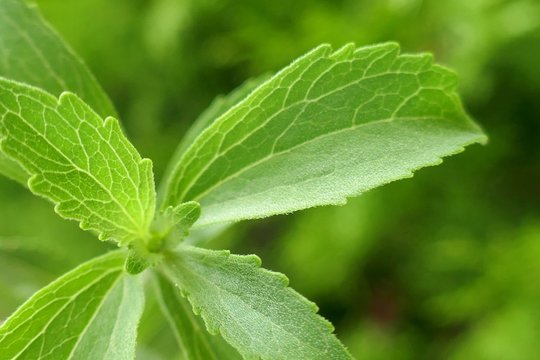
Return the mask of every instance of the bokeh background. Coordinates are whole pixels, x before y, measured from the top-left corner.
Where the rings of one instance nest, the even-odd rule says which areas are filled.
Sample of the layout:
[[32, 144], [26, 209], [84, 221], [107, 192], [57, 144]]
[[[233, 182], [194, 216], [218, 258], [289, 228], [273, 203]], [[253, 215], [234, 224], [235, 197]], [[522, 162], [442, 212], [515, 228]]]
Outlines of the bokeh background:
[[[474, 145], [436, 167], [420, 170], [413, 179], [399, 181], [362, 195], [345, 206], [312, 209], [291, 215], [237, 224], [207, 241], [208, 247], [233, 249], [236, 253], [257, 253], [266, 267], [287, 274], [293, 287], [319, 305], [321, 313], [335, 324], [337, 334], [359, 359], [540, 359], [540, 2], [536, 0], [298, 0], [37, 0], [43, 14], [85, 60], [114, 101], [129, 136], [143, 156], [153, 158], [158, 181], [170, 155], [188, 127], [216, 95], [229, 92], [250, 77], [277, 70], [324, 41], [337, 47], [353, 40], [358, 46], [392, 40], [399, 41], [406, 52], [432, 51], [437, 61], [455, 69], [461, 77], [461, 92], [468, 111], [482, 125], [490, 137], [488, 146]], [[108, 246], [80, 231], [75, 223], [58, 219], [49, 203], [31, 195], [15, 183], [0, 178], [0, 319], [7, 317], [27, 296], [82, 261], [107, 250]], [[140, 332], [139, 359], [178, 359], [175, 343], [150, 296]]]

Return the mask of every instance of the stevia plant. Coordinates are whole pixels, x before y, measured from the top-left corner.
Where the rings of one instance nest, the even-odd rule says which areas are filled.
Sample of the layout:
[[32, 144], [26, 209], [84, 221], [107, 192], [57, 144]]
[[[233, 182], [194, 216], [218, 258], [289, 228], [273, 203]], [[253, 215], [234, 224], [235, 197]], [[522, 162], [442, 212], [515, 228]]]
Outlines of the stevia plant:
[[289, 287], [286, 276], [260, 268], [261, 260], [254, 255], [237, 255], [198, 247], [197, 241], [187, 241], [190, 230], [291, 212], [317, 206], [346, 204], [347, 198], [392, 181], [411, 176], [418, 168], [439, 164], [442, 157], [458, 153], [470, 144], [485, 141], [484, 134], [465, 113], [456, 92], [456, 76], [449, 70], [433, 63], [430, 54], [400, 54], [398, 44], [390, 43], [357, 48], [351, 43], [335, 51], [328, 45], [319, 46], [270, 77], [249, 81], [231, 94], [216, 101], [195, 122], [178, 147], [158, 191], [155, 187], [151, 160], [142, 158], [121, 129], [112, 103], [84, 64], [37, 13], [21, 0], [0, 0], [0, 172], [28, 187], [30, 191], [53, 202], [58, 215], [79, 222], [81, 229], [95, 232], [99, 239], [116, 243], [120, 248], [83, 264], [34, 294], [0, 328], [0, 359], [134, 359], [138, 323], [144, 307], [145, 284], [151, 282], [158, 291], [146, 295], [157, 296], [184, 359], [348, 359], [351, 355], [333, 334], [332, 325], [316, 313], [316, 306]]

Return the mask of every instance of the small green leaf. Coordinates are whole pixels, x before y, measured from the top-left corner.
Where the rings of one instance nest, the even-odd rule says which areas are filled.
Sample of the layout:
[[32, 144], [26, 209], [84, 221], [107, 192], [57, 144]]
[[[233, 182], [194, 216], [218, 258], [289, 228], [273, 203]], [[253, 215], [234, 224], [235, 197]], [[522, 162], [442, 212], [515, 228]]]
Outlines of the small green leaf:
[[151, 227], [152, 237], [147, 244], [147, 250], [154, 253], [159, 253], [165, 250], [169, 250], [173, 249], [183, 240], [188, 236], [191, 228], [200, 216], [201, 211], [200, 206], [197, 202], [187, 202], [174, 207], [171, 206], [162, 211], [154, 220]]
[[56, 204], [55, 209], [62, 216], [80, 221], [81, 228], [95, 230], [102, 240], [114, 239], [123, 245], [135, 239], [145, 239], [149, 237], [149, 228], [154, 215], [155, 195], [151, 160], [142, 159], [136, 150], [123, 134], [117, 120], [113, 118], [102, 119], [76, 95], [64, 92], [59, 99], [39, 89], [0, 78], [0, 147], [4, 153], [21, 164], [31, 176], [29, 187], [35, 193], [51, 200]]
[[144, 296], [140, 279], [127, 275], [123, 270], [125, 253], [117, 251], [92, 260], [80, 266], [39, 291], [17, 310], [0, 328], [0, 360], [23, 359], [134, 359], [137, 326], [144, 306]]
[[132, 275], [136, 275], [142, 272], [146, 269], [152, 265], [150, 260], [148, 256], [143, 252], [138, 249], [130, 249], [127, 256], [125, 264], [125, 269], [128, 273]]
[[182, 293], [188, 298], [196, 313], [200, 313], [211, 333], [219, 333], [247, 359], [269, 359], [273, 360], [286, 359], [350, 359], [348, 352], [332, 333], [333, 329], [332, 325], [316, 313], [318, 307], [287, 286], [289, 280], [283, 275], [260, 268], [260, 259], [255, 256], [230, 255], [228, 251], [214, 251], [183, 245], [176, 252], [167, 254], [163, 266], [163, 271], [170, 280], [177, 285]]
[[419, 168], [440, 163], [442, 157], [462, 151], [464, 146], [485, 140], [484, 134], [465, 114], [456, 91], [456, 75], [450, 71], [432, 63], [431, 55], [399, 55], [399, 45], [392, 43], [356, 49], [350, 44], [335, 52], [327, 45], [320, 46], [278, 73], [221, 116], [199, 135], [174, 168], [169, 179], [163, 206], [189, 201], [199, 201], [203, 210], [197, 226], [216, 223], [263, 217], [290, 212], [315, 206], [345, 203], [347, 198], [392, 181], [410, 176]]
[[177, 231], [182, 238], [188, 235], [190, 229], [200, 216], [200, 205], [196, 202], [189, 202], [183, 203], [175, 207], [169, 207], [165, 209], [155, 221], [151, 229], [156, 233], [164, 236], [168, 234], [173, 227]]
[[159, 303], [166, 318], [170, 324], [175, 338], [180, 348], [183, 360], [206, 360], [213, 359], [217, 360], [224, 359], [229, 360], [242, 359], [239, 353], [226, 342], [218, 335], [212, 335], [207, 331], [201, 318], [194, 315], [188, 302], [180, 294], [169, 281], [162, 276], [157, 275], [157, 295]]

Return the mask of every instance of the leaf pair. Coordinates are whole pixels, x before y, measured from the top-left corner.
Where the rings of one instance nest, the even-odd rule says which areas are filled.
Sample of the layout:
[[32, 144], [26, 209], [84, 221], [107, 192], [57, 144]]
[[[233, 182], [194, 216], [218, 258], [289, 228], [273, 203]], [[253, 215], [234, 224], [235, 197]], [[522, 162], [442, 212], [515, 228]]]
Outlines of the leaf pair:
[[[343, 204], [347, 198], [394, 180], [410, 176], [418, 168], [439, 163], [441, 157], [461, 151], [468, 144], [486, 140], [481, 131], [465, 114], [455, 90], [456, 78], [452, 72], [431, 62], [431, 55], [399, 55], [398, 45], [390, 43], [356, 49], [351, 43], [333, 53], [329, 45], [322, 45], [296, 61], [269, 79], [248, 84], [212, 107], [199, 120], [180, 145], [161, 188], [161, 210], [192, 200], [202, 205], [202, 215], [196, 226], [258, 218], [329, 204]], [[12, 69], [13, 52], [4, 54], [2, 74], [31, 83], [50, 92], [73, 89], [84, 99], [65, 92], [58, 99], [42, 90], [6, 80], [0, 80], [0, 134], [2, 138], [0, 162], [4, 173], [23, 179], [16, 166], [21, 165], [32, 178], [29, 184], [33, 191], [52, 200], [61, 215], [80, 221], [82, 227], [97, 231], [103, 240], [113, 239], [124, 245], [134, 240], [151, 238], [150, 227], [154, 217], [155, 195], [150, 161], [142, 158], [122, 133], [117, 121], [104, 115], [114, 113], [104, 94], [81, 62], [33, 12], [16, 0], [6, 0], [0, 8], [0, 18], [22, 18], [20, 25], [10, 20], [3, 21], [5, 42], [24, 58], [32, 59], [38, 78], [25, 67]], [[61, 68], [57, 55], [48, 48], [60, 52], [69, 66]], [[34, 42], [39, 33], [44, 39], [43, 45]], [[47, 55], [30, 55], [45, 50]]]
[[[222, 115], [200, 134], [182, 155], [166, 180], [163, 207], [190, 201], [200, 202], [204, 210], [197, 226], [220, 222], [229, 222], [290, 212], [314, 206], [344, 203], [347, 198], [379, 185], [408, 176], [417, 168], [440, 163], [440, 157], [464, 150], [462, 146], [485, 139], [484, 135], [463, 112], [455, 90], [455, 76], [444, 68], [432, 65], [430, 56], [398, 55], [398, 47], [392, 44], [356, 49], [349, 45], [332, 54], [326, 45], [316, 49], [280, 72]], [[142, 159], [122, 133], [117, 121], [112, 118], [103, 120], [75, 95], [64, 93], [58, 100], [41, 90], [1, 79], [0, 83], [2, 151], [20, 163], [31, 176], [30, 186], [33, 191], [54, 201], [61, 215], [81, 221], [81, 227], [98, 231], [103, 239], [115, 239], [121, 244], [150, 237], [149, 230], [154, 214], [155, 195], [150, 161]]]

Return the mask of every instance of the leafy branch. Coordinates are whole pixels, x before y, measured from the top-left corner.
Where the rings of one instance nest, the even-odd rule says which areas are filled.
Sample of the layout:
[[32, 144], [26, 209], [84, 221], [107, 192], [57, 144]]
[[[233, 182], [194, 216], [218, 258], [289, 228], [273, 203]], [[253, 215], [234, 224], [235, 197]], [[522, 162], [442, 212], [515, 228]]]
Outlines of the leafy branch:
[[[118, 250], [83, 264], [36, 293], [0, 327], [0, 359], [35, 358], [73, 359], [78, 358], [133, 359], [137, 327], [143, 308], [144, 296], [141, 273], [149, 268], [155, 275], [158, 300], [184, 356], [190, 359], [222, 358], [275, 359], [347, 359], [351, 356], [333, 333], [332, 325], [316, 313], [318, 307], [290, 288], [286, 276], [260, 268], [261, 260], [253, 255], [243, 256], [191, 246], [184, 241], [191, 229], [291, 212], [316, 206], [344, 204], [348, 198], [392, 181], [410, 176], [419, 168], [439, 164], [442, 157], [461, 152], [466, 145], [487, 140], [478, 126], [465, 114], [456, 91], [456, 75], [449, 70], [433, 63], [430, 54], [412, 55], [400, 54], [398, 44], [391, 43], [357, 48], [351, 43], [335, 51], [327, 44], [318, 47], [275, 74], [251, 81], [227, 96], [220, 98], [198, 119], [174, 153], [157, 202], [151, 160], [143, 159], [121, 130], [112, 105], [87, 68], [35, 11], [20, 0], [1, 0], [0, 5], [0, 42], [10, 50], [0, 53], [0, 172], [26, 185], [33, 192], [52, 201], [59, 215], [79, 222], [81, 228], [96, 232], [100, 240], [111, 240], [128, 251]], [[189, 313], [188, 302], [198, 316]]]

